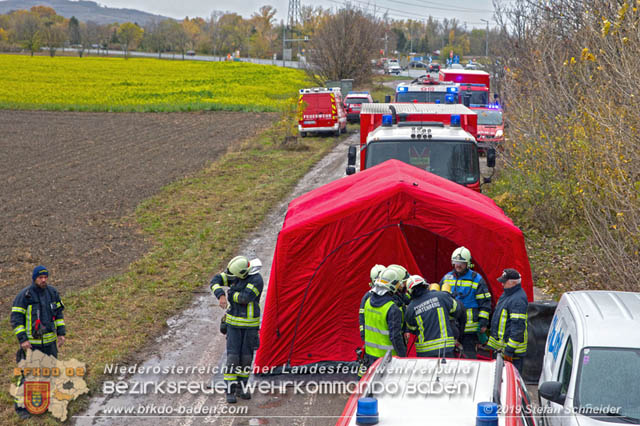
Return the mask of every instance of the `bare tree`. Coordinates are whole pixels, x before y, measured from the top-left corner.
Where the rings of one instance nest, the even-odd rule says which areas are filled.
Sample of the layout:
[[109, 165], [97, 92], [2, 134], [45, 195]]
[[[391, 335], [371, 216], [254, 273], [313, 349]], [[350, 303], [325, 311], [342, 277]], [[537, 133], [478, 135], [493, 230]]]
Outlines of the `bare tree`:
[[328, 16], [316, 32], [310, 44], [309, 66], [306, 72], [321, 85], [327, 80], [339, 80], [345, 78], [352, 78], [358, 83], [369, 81], [372, 75], [372, 66], [371, 62], [375, 57], [380, 46], [383, 32], [383, 23], [374, 17], [366, 14], [361, 10], [349, 6], [340, 10], [334, 15]]
[[13, 22], [15, 40], [31, 52], [31, 56], [40, 49], [42, 36], [41, 31], [42, 27], [43, 27], [41, 19], [35, 14], [30, 12], [18, 11], [15, 15]]

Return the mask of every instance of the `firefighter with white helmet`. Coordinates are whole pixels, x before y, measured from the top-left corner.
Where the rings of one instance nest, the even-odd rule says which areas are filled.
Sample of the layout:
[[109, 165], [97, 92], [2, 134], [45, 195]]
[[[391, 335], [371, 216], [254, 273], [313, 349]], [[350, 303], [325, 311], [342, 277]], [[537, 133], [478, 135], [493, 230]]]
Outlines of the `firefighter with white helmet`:
[[451, 321], [451, 317], [458, 322], [457, 327], [462, 327], [465, 320], [465, 315], [463, 307], [449, 293], [438, 290], [430, 290], [425, 280], [420, 275], [412, 275], [407, 281], [407, 289], [411, 297], [411, 301], [406, 311], [406, 324], [409, 331], [418, 337], [415, 344], [417, 357], [452, 357], [456, 341], [455, 328]]
[[361, 306], [360, 325], [361, 335], [365, 344], [365, 364], [369, 367], [376, 359], [385, 355], [387, 351], [391, 350], [393, 355], [406, 356], [406, 345], [403, 335], [403, 314], [393, 297], [401, 283], [404, 277], [398, 274], [397, 270], [387, 267], [376, 279], [369, 297], [364, 297]]
[[484, 279], [480, 274], [472, 270], [473, 267], [471, 253], [466, 247], [462, 246], [455, 249], [450, 258], [454, 269], [443, 276], [440, 282], [441, 286], [450, 286], [450, 292], [457, 302], [462, 303], [466, 311], [466, 317], [461, 340], [465, 357], [475, 359], [477, 355], [476, 346], [479, 342], [479, 334], [484, 335], [487, 329], [491, 308], [491, 295]]
[[[252, 265], [257, 259], [251, 262], [244, 256], [236, 256], [229, 262], [225, 271], [214, 276], [209, 284], [222, 309], [229, 307], [225, 315], [227, 343], [227, 363], [224, 378], [227, 388], [226, 398], [228, 403], [237, 403], [236, 394], [245, 400], [251, 398], [247, 385], [254, 352], [259, 345], [260, 307], [260, 298], [263, 288], [263, 278]], [[226, 293], [223, 287], [229, 287]]]

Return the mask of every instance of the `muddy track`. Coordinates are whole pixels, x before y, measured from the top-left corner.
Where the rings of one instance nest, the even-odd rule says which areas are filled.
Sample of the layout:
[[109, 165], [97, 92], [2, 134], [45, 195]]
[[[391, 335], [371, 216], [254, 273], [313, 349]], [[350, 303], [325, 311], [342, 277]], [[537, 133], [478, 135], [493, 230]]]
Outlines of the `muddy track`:
[[45, 264], [52, 272], [52, 283], [63, 291], [93, 284], [122, 271], [149, 248], [138, 228], [131, 220], [124, 220], [142, 200], [151, 196], [165, 185], [193, 173], [219, 158], [229, 147], [265, 128], [276, 117], [272, 114], [222, 112], [192, 113], [90, 113], [23, 111], [0, 111], [0, 248], [0, 309], [6, 309], [19, 289], [30, 283], [31, 269], [38, 264]]

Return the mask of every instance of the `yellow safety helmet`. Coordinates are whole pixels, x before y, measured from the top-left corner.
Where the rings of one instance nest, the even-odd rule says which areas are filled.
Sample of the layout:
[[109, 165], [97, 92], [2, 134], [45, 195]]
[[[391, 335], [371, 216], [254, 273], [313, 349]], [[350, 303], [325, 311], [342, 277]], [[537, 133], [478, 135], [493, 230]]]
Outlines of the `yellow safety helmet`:
[[227, 269], [227, 273], [240, 279], [246, 278], [249, 274], [250, 267], [250, 263], [248, 259], [244, 256], [235, 256], [228, 264]]
[[432, 291], [440, 291], [441, 289], [440, 284], [438, 283], [432, 283], [431, 285], [430, 283], [429, 290]]

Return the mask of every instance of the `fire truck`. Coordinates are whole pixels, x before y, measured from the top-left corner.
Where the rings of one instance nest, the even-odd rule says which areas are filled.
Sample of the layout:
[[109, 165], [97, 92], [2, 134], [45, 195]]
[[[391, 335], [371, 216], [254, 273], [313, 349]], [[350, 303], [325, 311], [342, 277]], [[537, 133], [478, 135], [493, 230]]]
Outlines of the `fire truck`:
[[502, 149], [504, 149], [504, 129], [503, 112], [500, 106], [491, 104], [485, 105], [477, 105], [471, 104], [471, 108], [478, 116], [478, 131], [477, 138], [478, 144], [481, 150], [491, 147]]
[[[420, 168], [480, 192], [480, 173], [477, 137], [477, 114], [461, 104], [441, 105], [416, 103], [396, 104], [373, 103], [363, 105], [361, 110], [360, 149], [360, 170], [367, 169], [390, 159], [396, 159]], [[357, 150], [356, 146], [350, 146], [348, 154], [348, 164], [346, 173], [349, 175], [355, 173]], [[487, 166], [491, 168], [495, 167], [495, 149], [487, 148]], [[492, 178], [486, 177], [483, 183], [489, 183]]]
[[298, 121], [298, 129], [301, 137], [305, 137], [309, 133], [331, 132], [337, 136], [341, 133], [346, 133], [347, 127], [347, 116], [343, 108], [342, 99], [340, 88], [316, 88], [300, 89], [298, 103], [300, 107]]
[[441, 69], [439, 73], [439, 80], [445, 82], [450, 82], [462, 84], [478, 84], [486, 86], [487, 90], [490, 90], [490, 76], [487, 72], [478, 70], [450, 69]]
[[433, 78], [429, 75], [424, 75], [415, 79], [410, 83], [401, 83], [396, 88], [395, 102], [404, 103], [410, 103], [452, 104], [460, 102], [458, 97], [459, 88], [456, 84], [449, 82], [441, 82]]

